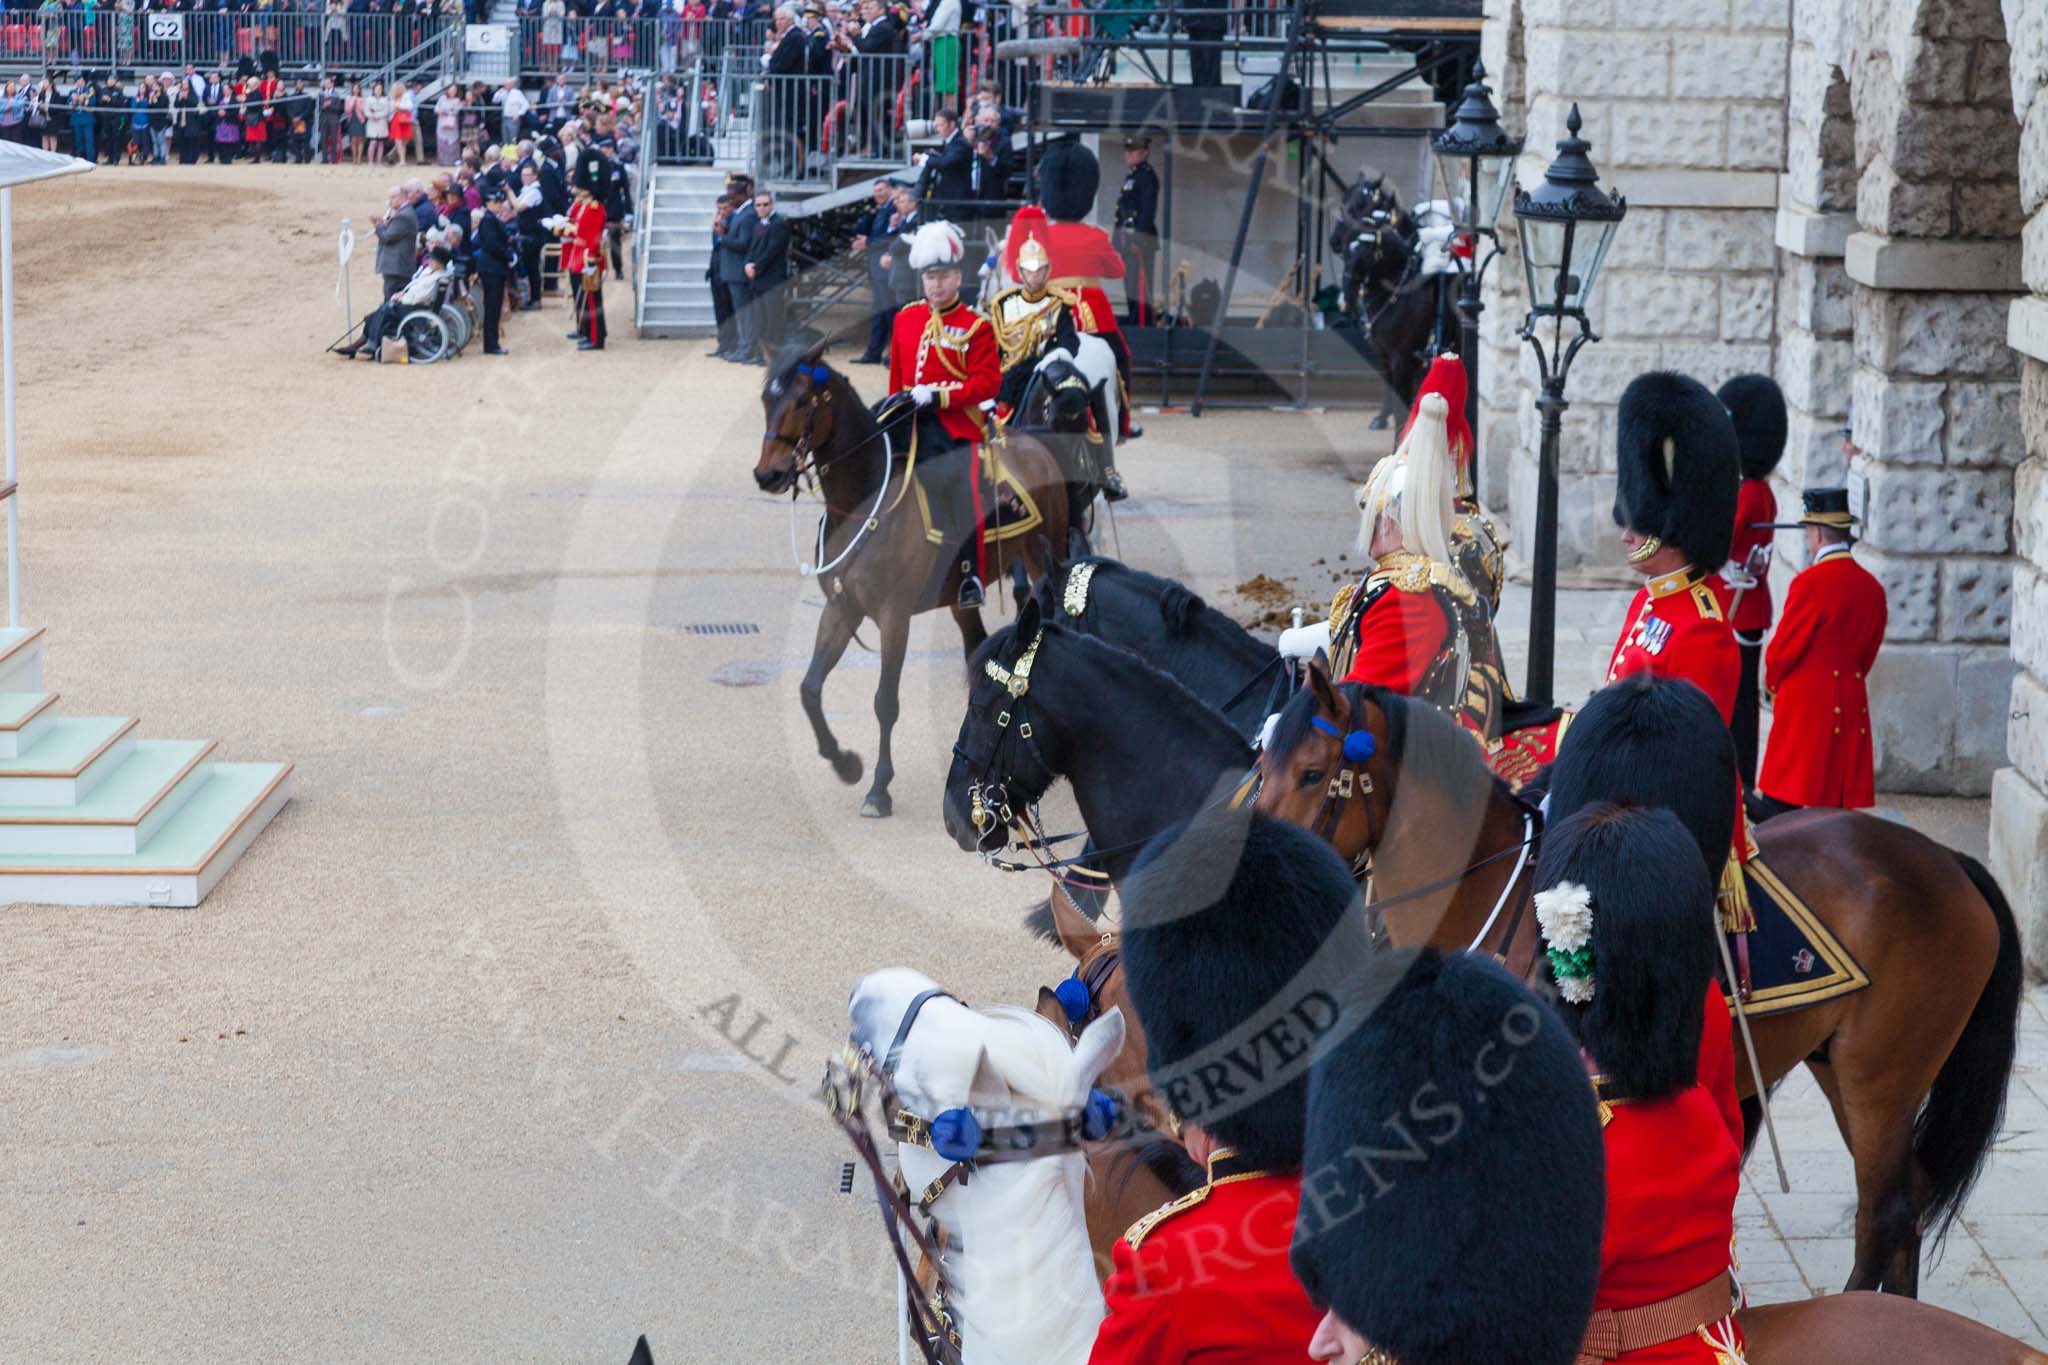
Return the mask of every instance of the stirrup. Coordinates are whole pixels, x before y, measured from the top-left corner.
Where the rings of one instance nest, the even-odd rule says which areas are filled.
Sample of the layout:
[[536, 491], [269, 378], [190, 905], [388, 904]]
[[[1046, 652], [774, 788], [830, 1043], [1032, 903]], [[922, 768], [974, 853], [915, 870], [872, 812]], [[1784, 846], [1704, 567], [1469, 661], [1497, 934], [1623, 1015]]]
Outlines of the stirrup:
[[1118, 471], [1111, 469], [1104, 474], [1103, 495], [1108, 502], [1119, 502], [1124, 500], [1130, 495]]
[[978, 609], [985, 603], [985, 593], [983, 584], [978, 576], [971, 573], [963, 574], [955, 605], [964, 609]]

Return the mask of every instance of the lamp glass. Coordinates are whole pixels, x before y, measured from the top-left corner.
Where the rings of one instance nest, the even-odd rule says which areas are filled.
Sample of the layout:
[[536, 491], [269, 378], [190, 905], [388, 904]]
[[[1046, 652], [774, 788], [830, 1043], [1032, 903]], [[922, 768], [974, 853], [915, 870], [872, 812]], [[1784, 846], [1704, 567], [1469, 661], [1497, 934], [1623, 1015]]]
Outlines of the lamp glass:
[[1558, 304], [1558, 278], [1567, 263], [1572, 225], [1568, 220], [1518, 217], [1517, 222], [1530, 304], [1534, 308], [1549, 308]]

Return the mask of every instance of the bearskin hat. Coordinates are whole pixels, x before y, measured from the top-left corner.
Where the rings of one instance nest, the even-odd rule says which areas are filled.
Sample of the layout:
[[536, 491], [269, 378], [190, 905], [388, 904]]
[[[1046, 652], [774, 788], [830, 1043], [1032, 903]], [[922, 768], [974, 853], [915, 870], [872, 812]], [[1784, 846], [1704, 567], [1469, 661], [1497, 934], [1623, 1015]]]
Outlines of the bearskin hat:
[[1740, 468], [1735, 427], [1721, 401], [1696, 380], [1671, 372], [1654, 372], [1637, 377], [1624, 391], [1618, 407], [1617, 489], [1613, 515], [1618, 526], [1656, 537], [1684, 552], [1693, 566], [1714, 570], [1726, 562], [1732, 541]]
[[959, 229], [954, 224], [942, 220], [923, 223], [913, 234], [909, 254], [909, 263], [912, 269], [920, 271], [938, 266], [959, 265], [964, 255], [963, 239]]
[[1693, 682], [1641, 673], [1623, 678], [1598, 691], [1573, 718], [1549, 772], [1548, 818], [1555, 824], [1594, 802], [1609, 801], [1669, 809], [1693, 838], [1710, 873], [1718, 874], [1733, 843], [1738, 778], [1734, 744], [1714, 702]]
[[1552, 954], [1591, 948], [1585, 975], [1560, 974], [1564, 997], [1560, 1013], [1610, 1082], [1610, 1098], [1644, 1098], [1671, 1094], [1696, 1082], [1706, 993], [1715, 968], [1715, 884], [1689, 833], [1669, 810], [1595, 802], [1546, 827], [1536, 874], [1535, 910]]
[[1594, 1092], [1577, 1047], [1560, 1020], [1507, 972], [1482, 954], [1422, 952], [1358, 1030], [1329, 1049], [1313, 1066], [1302, 1191], [1291, 1254], [1292, 1269], [1307, 1293], [1400, 1365], [1466, 1365], [1480, 1361], [1571, 1365], [1579, 1351], [1598, 1281], [1604, 1214], [1603, 1140]]
[[1051, 219], [1058, 221], [1078, 221], [1086, 218], [1095, 210], [1100, 178], [1099, 165], [1094, 153], [1077, 141], [1067, 140], [1045, 146], [1038, 164], [1038, 201]]
[[593, 149], [587, 149], [579, 154], [572, 173], [572, 187], [596, 195], [601, 194], [606, 180], [605, 163], [602, 154]]
[[1201, 1126], [1259, 1168], [1294, 1169], [1301, 1163], [1309, 1066], [1314, 1044], [1357, 1024], [1376, 976], [1355, 884], [1344, 862], [1328, 845], [1304, 829], [1246, 810], [1215, 806], [1153, 839], [1122, 887], [1121, 943], [1128, 990], [1146, 1034], [1152, 1083], [1178, 1118]]
[[1736, 376], [1722, 385], [1717, 394], [1729, 414], [1737, 436], [1740, 468], [1744, 479], [1768, 479], [1782, 457], [1788, 434], [1787, 403], [1778, 384], [1766, 375], [1751, 373]]

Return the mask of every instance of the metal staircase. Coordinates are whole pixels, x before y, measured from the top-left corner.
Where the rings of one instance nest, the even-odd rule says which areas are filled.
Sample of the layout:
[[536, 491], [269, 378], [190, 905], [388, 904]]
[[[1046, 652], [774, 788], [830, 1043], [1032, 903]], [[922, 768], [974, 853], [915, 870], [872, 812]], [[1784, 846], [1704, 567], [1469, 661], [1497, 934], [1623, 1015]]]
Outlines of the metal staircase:
[[710, 261], [712, 219], [717, 200], [724, 190], [726, 170], [713, 166], [655, 166], [638, 235], [643, 258], [636, 317], [641, 336], [702, 336], [715, 332], [715, 320], [706, 270]]

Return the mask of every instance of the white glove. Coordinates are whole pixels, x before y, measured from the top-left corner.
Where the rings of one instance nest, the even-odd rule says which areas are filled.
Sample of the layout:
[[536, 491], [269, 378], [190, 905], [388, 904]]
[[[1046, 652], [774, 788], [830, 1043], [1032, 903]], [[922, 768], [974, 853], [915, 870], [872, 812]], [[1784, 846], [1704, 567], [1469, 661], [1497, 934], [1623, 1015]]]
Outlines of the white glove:
[[927, 384], [916, 384], [910, 391], [914, 404], [919, 408], [932, 406], [936, 398], [936, 393], [933, 387]]
[[1746, 564], [1730, 559], [1719, 572], [1719, 576], [1731, 589], [1748, 590], [1757, 586], [1757, 580], [1749, 571]]
[[1254, 746], [1257, 750], [1263, 751], [1270, 743], [1273, 733], [1276, 728], [1279, 717], [1278, 712], [1267, 716], [1261, 726], [1257, 740]]
[[1325, 620], [1310, 625], [1285, 629], [1281, 632], [1278, 642], [1278, 652], [1285, 657], [1297, 659], [1313, 659], [1318, 652], [1329, 653], [1331, 646], [1331, 635], [1329, 622]]

